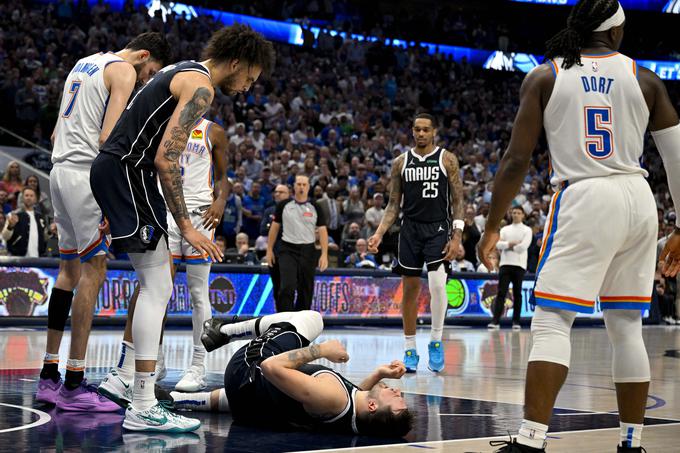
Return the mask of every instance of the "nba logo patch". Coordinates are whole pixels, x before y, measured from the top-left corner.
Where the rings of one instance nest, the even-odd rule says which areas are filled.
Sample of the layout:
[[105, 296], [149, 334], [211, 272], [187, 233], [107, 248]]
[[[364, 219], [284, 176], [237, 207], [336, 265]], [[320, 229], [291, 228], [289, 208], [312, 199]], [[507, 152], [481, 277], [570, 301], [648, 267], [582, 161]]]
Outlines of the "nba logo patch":
[[191, 134], [191, 138], [194, 139], [202, 139], [203, 137], [203, 132], [200, 130], [193, 130]]
[[593, 72], [598, 72], [599, 69], [598, 62], [594, 61], [592, 62], [591, 63]]
[[150, 243], [152, 236], [153, 238], [154, 228], [148, 224], [140, 229], [140, 239], [141, 239], [143, 243], [148, 244]]

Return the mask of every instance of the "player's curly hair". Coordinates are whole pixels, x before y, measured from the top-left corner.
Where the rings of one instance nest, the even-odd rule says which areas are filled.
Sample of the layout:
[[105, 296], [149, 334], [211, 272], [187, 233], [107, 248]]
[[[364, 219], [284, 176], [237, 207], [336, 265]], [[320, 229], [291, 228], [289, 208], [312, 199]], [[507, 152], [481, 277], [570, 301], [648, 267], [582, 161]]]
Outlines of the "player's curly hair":
[[572, 9], [567, 20], [567, 27], [563, 29], [546, 42], [545, 60], [563, 56], [562, 68], [567, 69], [576, 64], [581, 66], [581, 49], [596, 28], [604, 21], [616, 13], [619, 4], [617, 0], [580, 0]]
[[413, 428], [414, 416], [407, 408], [395, 414], [390, 407], [386, 406], [378, 408], [374, 413], [357, 413], [356, 424], [359, 434], [366, 435], [384, 437], [403, 437]]
[[275, 53], [272, 43], [264, 38], [261, 34], [255, 31], [249, 26], [241, 24], [234, 24], [234, 25], [222, 28], [213, 34], [203, 52], [202, 58], [214, 60], [218, 62], [227, 62], [235, 59], [260, 67], [264, 76], [271, 74], [275, 60]]

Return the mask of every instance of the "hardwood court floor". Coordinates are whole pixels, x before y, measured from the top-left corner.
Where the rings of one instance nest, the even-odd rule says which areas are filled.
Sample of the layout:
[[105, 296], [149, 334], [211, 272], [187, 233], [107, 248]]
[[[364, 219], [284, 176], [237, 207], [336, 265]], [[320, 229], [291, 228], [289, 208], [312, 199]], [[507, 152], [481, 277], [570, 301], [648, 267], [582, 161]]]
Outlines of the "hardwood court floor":
[[[426, 369], [428, 330], [419, 331], [418, 344], [421, 360], [418, 374], [405, 376], [399, 384], [417, 415], [416, 429], [404, 440], [341, 436], [327, 436], [304, 433], [276, 433], [232, 425], [228, 414], [200, 414], [203, 425], [197, 434], [178, 436], [129, 433], [121, 429], [121, 414], [82, 414], [57, 412], [51, 407], [34, 404], [33, 397], [45, 343], [45, 331], [30, 329], [0, 329], [0, 451], [219, 451], [242, 452], [319, 451], [413, 452], [422, 451], [449, 452], [493, 452], [488, 440], [507, 437], [507, 430], [514, 434], [522, 417], [523, 381], [530, 344], [528, 328], [518, 332], [503, 330], [494, 332], [468, 327], [448, 327], [445, 331], [446, 371], [437, 376]], [[557, 409], [552, 420], [548, 452], [615, 452], [618, 435], [614, 386], [610, 377], [611, 354], [605, 330], [599, 327], [573, 329], [572, 365], [567, 382], [557, 401]], [[648, 452], [680, 452], [680, 327], [644, 327], [644, 334], [652, 369], [652, 378], [643, 443]], [[338, 338], [347, 346], [351, 361], [335, 368], [357, 383], [377, 365], [402, 356], [402, 337], [399, 328], [345, 328], [327, 330], [320, 339]], [[121, 333], [117, 330], [98, 328], [93, 332], [88, 353], [88, 376], [92, 382], [98, 382], [118, 358]], [[169, 375], [161, 384], [170, 389], [177, 381], [190, 360], [192, 338], [189, 330], [167, 330], [164, 344]], [[228, 358], [240, 344], [236, 343], [210, 354], [207, 366], [210, 386], [221, 386], [223, 370]], [[61, 358], [67, 357], [68, 331], [62, 344]]]

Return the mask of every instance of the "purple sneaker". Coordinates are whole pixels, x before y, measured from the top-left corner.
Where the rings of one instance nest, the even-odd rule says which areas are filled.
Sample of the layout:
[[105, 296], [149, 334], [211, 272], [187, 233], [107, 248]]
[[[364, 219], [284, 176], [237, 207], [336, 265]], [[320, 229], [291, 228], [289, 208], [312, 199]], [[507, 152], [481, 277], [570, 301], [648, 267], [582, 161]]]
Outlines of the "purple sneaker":
[[62, 385], [58, 393], [56, 400], [56, 407], [61, 410], [70, 411], [107, 412], [115, 412], [121, 410], [120, 406], [97, 393], [97, 387], [93, 385], [87, 385], [87, 380], [85, 379], [81, 382], [80, 386], [73, 390], [68, 390], [66, 386]]
[[56, 404], [58, 394], [63, 382], [61, 378], [56, 382], [50, 378], [44, 379], [39, 379], [38, 389], [36, 394], [35, 401], [50, 404]]

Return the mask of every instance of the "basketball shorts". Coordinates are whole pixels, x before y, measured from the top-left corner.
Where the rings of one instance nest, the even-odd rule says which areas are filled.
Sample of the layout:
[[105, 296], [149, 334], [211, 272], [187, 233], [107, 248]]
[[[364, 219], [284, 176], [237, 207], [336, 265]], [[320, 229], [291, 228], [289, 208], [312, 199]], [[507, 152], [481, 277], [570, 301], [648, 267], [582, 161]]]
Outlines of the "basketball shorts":
[[656, 204], [648, 183], [641, 175], [615, 175], [587, 179], [576, 182], [555, 193], [552, 200], [537, 269], [537, 279], [534, 292], [535, 304], [541, 306], [558, 308], [585, 313], [592, 313], [598, 301], [601, 309], [648, 309], [651, 299], [656, 263], [657, 219]]
[[[171, 213], [168, 212], [167, 216], [169, 249], [173, 257], [173, 261], [176, 265], [183, 261], [187, 264], [199, 264], [210, 263], [211, 260], [207, 254], [201, 254], [190, 244], [184, 239]], [[190, 210], [190, 218], [193, 226], [201, 233], [212, 240], [214, 239], [214, 229], [204, 228], [202, 215], [204, 209]]]
[[90, 174], [90, 187], [104, 215], [109, 220], [112, 242], [117, 252], [142, 253], [148, 250], [155, 250], [159, 240], [165, 235], [167, 237], [166, 209], [164, 200], [159, 191], [155, 172], [148, 169], [136, 168], [121, 161], [119, 156], [104, 153], [100, 153], [93, 163]]
[[428, 271], [436, 270], [443, 262], [447, 273], [450, 271], [450, 262], [444, 260], [444, 250], [450, 238], [450, 228], [448, 222], [420, 223], [404, 218], [399, 232], [398, 257], [397, 265], [392, 269], [395, 273], [407, 276], [421, 276], [425, 264]]
[[[224, 376], [224, 385], [233, 419], [239, 423], [265, 424], [281, 424], [281, 414], [270, 413], [266, 408], [272, 406], [272, 400], [279, 399], [281, 391], [263, 377], [260, 368], [260, 363], [267, 358], [280, 353], [304, 347], [310, 344], [308, 340], [299, 334], [293, 325], [287, 322], [282, 322], [271, 325], [268, 330], [239, 349], [231, 358], [226, 368]], [[271, 415], [274, 419], [266, 420], [267, 415]]]
[[104, 254], [108, 251], [109, 240], [99, 229], [102, 218], [102, 213], [90, 189], [90, 169], [56, 165], [50, 173], [50, 186], [51, 196], [58, 233], [58, 243], [61, 260], [69, 260], [80, 258], [81, 262], [85, 262], [95, 256]]

